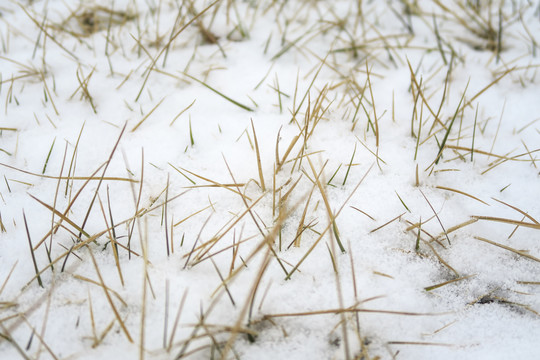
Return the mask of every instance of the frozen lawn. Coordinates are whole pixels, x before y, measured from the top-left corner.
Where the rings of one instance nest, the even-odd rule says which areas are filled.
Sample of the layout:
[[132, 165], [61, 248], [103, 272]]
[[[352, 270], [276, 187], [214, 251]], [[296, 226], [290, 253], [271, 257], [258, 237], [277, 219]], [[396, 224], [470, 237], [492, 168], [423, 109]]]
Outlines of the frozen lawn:
[[530, 359], [540, 359], [540, 120], [539, 1], [403, 0], [399, 1], [195, 0], [5, 0], [0, 3], [0, 325], [0, 358], [5, 359]]

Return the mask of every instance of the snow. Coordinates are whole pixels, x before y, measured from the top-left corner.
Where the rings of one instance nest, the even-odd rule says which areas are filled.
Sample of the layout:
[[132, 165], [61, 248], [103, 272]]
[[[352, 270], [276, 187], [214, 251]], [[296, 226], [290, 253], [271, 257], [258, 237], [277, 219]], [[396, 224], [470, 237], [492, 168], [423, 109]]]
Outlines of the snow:
[[[290, 359], [537, 359], [540, 355], [540, 288], [540, 202], [538, 158], [540, 131], [537, 70], [540, 2], [528, 1], [369, 1], [222, 1], [124, 0], [108, 1], [11, 0], [0, 4], [0, 160], [3, 180], [0, 186], [0, 359], [190, 358]], [[502, 23], [501, 43], [481, 37], [490, 26], [497, 34]], [[206, 29], [219, 39], [217, 45], [204, 39]], [[209, 11], [187, 24], [209, 5]], [[435, 163], [443, 141], [442, 157]]]

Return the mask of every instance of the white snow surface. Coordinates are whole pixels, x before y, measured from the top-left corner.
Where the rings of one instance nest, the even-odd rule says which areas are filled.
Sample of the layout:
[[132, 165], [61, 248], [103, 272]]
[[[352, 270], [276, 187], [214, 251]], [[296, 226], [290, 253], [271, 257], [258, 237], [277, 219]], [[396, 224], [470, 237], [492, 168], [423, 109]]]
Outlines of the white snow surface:
[[9, 0], [0, 2], [0, 164], [0, 359], [277, 359], [540, 359], [540, 191], [539, 180], [540, 116], [539, 85], [540, 1], [281, 1], [73, 0]]

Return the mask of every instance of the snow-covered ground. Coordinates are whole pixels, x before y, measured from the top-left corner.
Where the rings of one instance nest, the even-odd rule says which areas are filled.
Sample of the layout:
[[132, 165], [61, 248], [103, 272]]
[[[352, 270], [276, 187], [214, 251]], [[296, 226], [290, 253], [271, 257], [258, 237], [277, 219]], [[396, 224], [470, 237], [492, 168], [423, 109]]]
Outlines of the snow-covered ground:
[[539, 1], [419, 1], [97, 0], [5, 0], [0, 3], [0, 230], [0, 359], [394, 359], [540, 359], [540, 172]]

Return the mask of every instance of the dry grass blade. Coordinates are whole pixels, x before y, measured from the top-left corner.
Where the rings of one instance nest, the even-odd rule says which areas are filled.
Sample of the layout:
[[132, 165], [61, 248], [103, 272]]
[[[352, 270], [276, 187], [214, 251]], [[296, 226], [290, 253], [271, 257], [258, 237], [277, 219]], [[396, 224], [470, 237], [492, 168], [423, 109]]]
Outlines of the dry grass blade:
[[[55, 226], [55, 216], [54, 211], [51, 217], [51, 229], [50, 233], [51, 233], [49, 245], [47, 253], [50, 261], [50, 254], [52, 246], [54, 228]], [[57, 184], [54, 198], [53, 203], [53, 208], [56, 208], [59, 190], [60, 189], [61, 179], [59, 178], [57, 182]], [[62, 161], [59, 177], [61, 177], [63, 173], [67, 154], [68, 145], [67, 141], [66, 144], [64, 154]]]
[[373, 233], [385, 227], [395, 221], [399, 219], [404, 215], [407, 213], [405, 212], [404, 212], [392, 219], [380, 226], [376, 228], [371, 230], [370, 233]]
[[82, 180], [86, 181], [93, 180], [118, 181], [121, 181], [137, 183], [140, 181], [132, 179], [119, 177], [96, 177], [93, 175], [89, 177], [73, 176], [52, 176], [41, 174], [34, 173], [8, 165], [4, 163], [0, 163], [0, 166], [2, 166], [30, 175], [42, 178], [57, 180]]
[[195, 103], [196, 99], [192, 101], [192, 103], [178, 113], [175, 117], [171, 122], [169, 125], [170, 126], [172, 126], [177, 119], [186, 111], [190, 109]]
[[440, 186], [436, 186], [437, 189], [439, 189], [454, 192], [471, 198], [484, 204], [489, 206], [489, 204], [485, 202], [474, 196], [459, 190], [453, 189], [448, 187]]
[[531, 152], [528, 147], [526, 143], [522, 140], [521, 139], [521, 143], [522, 143], [529, 154], [530, 159], [533, 166], [537, 169], [539, 168], [536, 165], [536, 161], [538, 161], [534, 158], [533, 158], [532, 154], [530, 154]]
[[350, 170], [353, 163], [354, 157], [356, 153], [356, 144], [355, 142], [355, 146], [348, 166], [347, 169], [342, 186], [345, 186]]
[[[73, 274], [73, 277], [79, 280], [102, 287], [105, 286], [99, 282], [78, 274]], [[121, 296], [118, 292], [114, 290], [109, 287], [107, 287], [107, 291], [111, 293], [121, 302], [123, 306], [127, 306], [128, 304], [127, 303]]]
[[236, 306], [236, 304], [228, 286], [219, 269], [212, 257], [209, 257], [213, 266], [217, 273], [220, 279], [220, 286], [222, 285], [224, 288], [233, 306]]
[[192, 217], [208, 209], [213, 207], [214, 204], [210, 204], [204, 208], [197, 211], [191, 214], [179, 221], [175, 223], [173, 223], [173, 227], [175, 227], [186, 221]]
[[[85, 78], [81, 67], [79, 66], [78, 70], [77, 68], [76, 76], [79, 83], [79, 86], [75, 91], [71, 97], [73, 97], [78, 90], [80, 89], [82, 92], [82, 97], [88, 100], [95, 115], [96, 113], [97, 115], [97, 111], [93, 98], [90, 93], [88, 89], [88, 84], [96, 68], [95, 67], [91, 70], [90, 74], [86, 77]], [[80, 70], [80, 74], [79, 76], [79, 72]]]
[[538, 152], [540, 151], [540, 148], [524, 153], [509, 157], [492, 153], [485, 151], [460, 146], [450, 145], [446, 145], [446, 148], [457, 150], [461, 150], [470, 152], [472, 153], [485, 155], [491, 157], [495, 157], [502, 160], [523, 161], [531, 161], [529, 160], [521, 160], [518, 158], [529, 155], [533, 153]]
[[377, 152], [374, 152], [370, 149], [362, 142], [359, 137], [355, 135], [356, 138], [365, 149], [369, 151], [372, 155], [376, 157], [378, 163], [379, 161], [386, 165], [388, 164], [379, 156], [378, 151], [377, 149]]
[[509, 224], [513, 225], [526, 227], [538, 230], [540, 230], [540, 224], [536, 223], [532, 223], [520, 221], [504, 218], [497, 217], [483, 216], [472, 216], [473, 219], [498, 222]]
[[122, 286], [124, 286], [124, 281], [120, 265], [118, 254], [118, 245], [117, 240], [114, 223], [112, 215], [109, 192], [109, 188], [107, 186], [107, 198], [109, 210], [109, 214], [111, 222], [111, 226], [109, 226], [104, 208], [100, 197], [98, 196], [100, 206], [103, 215], [106, 228], [111, 229], [109, 233], [109, 238], [112, 245], [111, 246], [117, 269], [118, 273]]
[[[419, 189], [419, 190], [423, 196], [426, 201], [433, 212], [439, 223], [444, 232], [449, 245], [451, 245], [451, 243], [447, 233], [437, 213], [425, 195], [422, 191], [422, 190]], [[442, 150], [442, 147], [441, 148]]]
[[149, 116], [162, 104], [165, 99], [165, 97], [163, 97], [145, 116], [132, 128], [131, 132], [135, 132], [143, 123], [145, 121], [146, 121]]
[[29, 243], [32, 260], [33, 265], [36, 273], [37, 280], [39, 284], [39, 286], [43, 288], [43, 285], [37, 265], [32, 244], [27, 222], [25, 214], [23, 210], [23, 217], [28, 240]]
[[151, 286], [148, 274], [148, 249], [147, 218], [145, 218], [144, 234], [140, 234], [140, 241], [141, 249], [143, 256], [143, 265], [141, 301], [140, 322], [139, 347], [139, 359], [144, 360], [145, 355], [146, 325], [147, 297], [147, 293], [149, 285]]
[[56, 209], [42, 201], [30, 194], [28, 195], [49, 210], [54, 214], [61, 218], [62, 220], [66, 222], [83, 235], [88, 238], [90, 238], [90, 235], [80, 226], [75, 223], [62, 213]]
[[[174, 244], [169, 239], [168, 226], [168, 215], [167, 217], [168, 209], [168, 201], [170, 182], [169, 174], [168, 173], [167, 180], [164, 209], [164, 220], [163, 220], [165, 231], [166, 248], [167, 252], [167, 256], [170, 256], [170, 248], [174, 248]], [[172, 230], [171, 232], [171, 238], [173, 235]]]
[[105, 284], [98, 266], [92, 251], [88, 246], [87, 248], [91, 259], [99, 279], [100, 285], [104, 291], [105, 295], [112, 310], [126, 337], [130, 343], [133, 343], [131, 336], [124, 322], [121, 318], [119, 313], [110, 296], [108, 288]]
[[[302, 135], [303, 130], [301, 130], [300, 134], [295, 136], [289, 145], [286, 151], [281, 160], [279, 160], [278, 147], [278, 143], [277, 141], [276, 144], [276, 157], [277, 165], [275, 173], [278, 173], [283, 165], [284, 165], [290, 153]], [[279, 131], [278, 133], [278, 140], [279, 142]]]
[[469, 276], [465, 276], [454, 279], [430, 286], [424, 288], [424, 290], [429, 291], [442, 287], [446, 285], [454, 283], [460, 281], [476, 276], [477, 275], [467, 275]]
[[437, 258], [441, 264], [442, 264], [451, 271], [455, 274], [455, 276], [459, 278], [460, 276], [460, 274], [442, 258], [435, 249], [429, 242], [422, 240], [422, 243], [426, 245], [427, 245]]
[[[74, 147], [67, 175], [68, 175], [68, 178], [71, 174], [75, 172], [75, 163], [77, 152], [79, 148], [80, 139], [81, 139], [83, 131], [85, 126], [85, 122], [83, 122], [76, 141]], [[70, 188], [70, 181], [66, 179], [66, 184], [64, 193], [64, 197], [68, 195], [68, 191]], [[73, 179], [71, 185], [71, 188], [73, 188]], [[70, 199], [71, 197], [71, 192], [70, 194]]]
[[511, 208], [517, 211], [525, 217], [526, 217], [536, 224], [539, 225], [540, 225], [540, 223], [535, 219], [524, 211], [518, 208], [507, 203], [502, 201], [495, 198], [491, 198], [494, 200]]
[[454, 347], [457, 345], [445, 343], [426, 342], [406, 341], [390, 341], [386, 343], [389, 345], [408, 345], [429, 346], [450, 347]]
[[4, 281], [0, 287], [0, 296], [1, 296], [3, 291], [9, 280], [18, 263], [18, 259], [13, 265], [6, 277]]
[[529, 285], [540, 285], [540, 282], [536, 281], [517, 281], [518, 284]]
[[350, 207], [366, 216], [371, 219], [371, 220], [376, 221], [375, 218], [374, 218], [366, 212], [356, 207], [352, 206], [350, 206]]
[[177, 311], [171, 333], [169, 338], [169, 342], [167, 348], [167, 352], [170, 352], [172, 347], [176, 332], [176, 331], [184, 305], [188, 294], [187, 288], [184, 292]]
[[319, 179], [324, 169], [324, 167], [318, 175], [308, 155], [307, 159], [311, 168], [312, 172], [314, 176], [315, 182], [323, 199], [327, 212], [329, 219], [335, 233], [337, 242], [341, 252], [345, 253], [346, 251], [340, 239], [339, 235], [339, 231], [335, 222], [338, 214], [334, 215], [330, 206], [327, 195], [326, 196], [326, 191], [322, 185], [321, 181]]
[[[376, 142], [377, 152], [378, 152], [380, 137], [378, 119], [376, 112], [376, 108], [375, 103], [370, 76], [370, 70], [368, 67], [368, 63], [366, 60], [366, 66], [367, 82], [369, 86], [370, 95], [371, 99], [371, 103], [373, 108], [373, 112], [375, 123], [375, 128]], [[377, 158], [378, 160], [378, 155]]]
[[256, 132], [254, 126], [253, 120], [251, 118], [252, 131], [253, 131], [257, 161], [257, 165], [258, 169], [261, 188], [264, 193], [266, 189], [263, 173], [261, 162], [260, 152]]
[[300, 317], [307, 316], [326, 315], [330, 314], [353, 313], [371, 313], [391, 315], [410, 316], [437, 316], [446, 315], [449, 313], [431, 313], [411, 312], [399, 311], [376, 309], [352, 308], [339, 308], [337, 309], [331, 309], [315, 311], [301, 312], [294, 313], [290, 313], [268, 314], [263, 316], [263, 319], [267, 319], [285, 317]]
[[481, 237], [475, 236], [474, 238], [476, 239], [490, 244], [501, 248], [507, 250], [516, 254], [535, 261], [540, 263], [540, 259], [529, 254], [523, 251], [512, 248], [505, 245], [494, 242], [488, 239], [483, 238]]
[[479, 220], [473, 218], [461, 223], [446, 229], [446, 232], [443, 232], [439, 234], [437, 237], [431, 240], [436, 241], [445, 237], [445, 234], [449, 234], [462, 228], [477, 222]]
[[292, 48], [295, 47], [298, 42], [299, 42], [313, 30], [311, 29], [308, 30], [300, 35], [295, 39], [289, 42], [277, 53], [271, 58], [272, 63]]
[[481, 95], [491, 87], [497, 83], [503, 78], [507, 75], [517, 69], [514, 67], [507, 70], [502, 74], [499, 76], [489, 84], [483, 88], [468, 101], [463, 105], [463, 108], [469, 106]]
[[290, 243], [295, 245], [293, 246], [299, 247], [300, 245], [301, 235], [303, 232], [307, 227], [308, 226], [304, 226], [305, 219], [307, 214], [309, 204], [315, 187], [313, 187], [309, 195], [300, 220], [296, 233], [295, 237], [293, 241], [293, 242]]
[[[184, 171], [200, 179], [208, 182], [214, 185], [214, 186], [222, 188], [230, 191], [239, 195], [243, 197], [245, 196], [250, 202], [251, 200], [252, 199], [248, 197], [240, 192], [238, 189], [239, 187], [245, 185], [243, 184], [236, 183], [230, 184], [226, 184], [220, 183], [197, 174], [184, 168], [180, 168]], [[237, 190], [233, 189], [230, 188], [236, 186]], [[197, 187], [201, 187], [199, 186], [194, 186]]]

